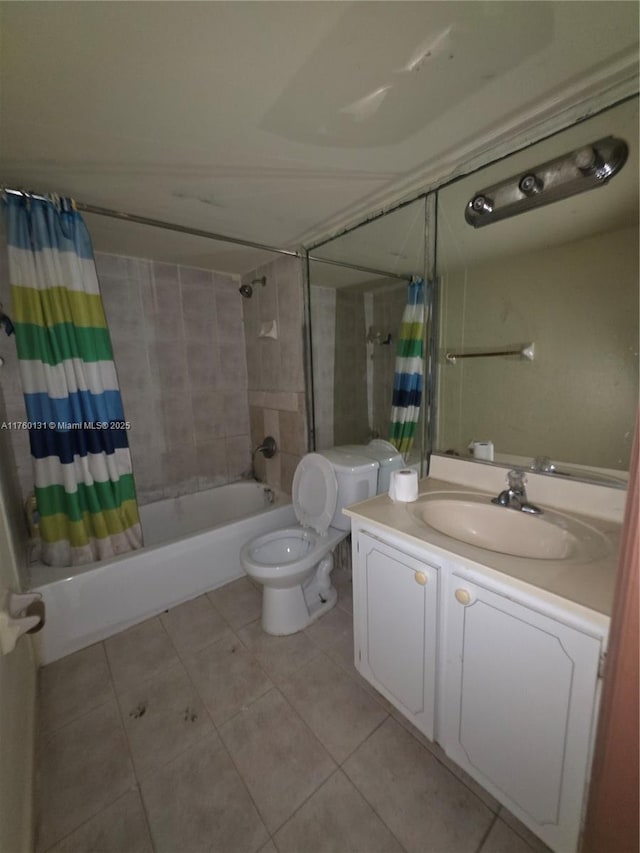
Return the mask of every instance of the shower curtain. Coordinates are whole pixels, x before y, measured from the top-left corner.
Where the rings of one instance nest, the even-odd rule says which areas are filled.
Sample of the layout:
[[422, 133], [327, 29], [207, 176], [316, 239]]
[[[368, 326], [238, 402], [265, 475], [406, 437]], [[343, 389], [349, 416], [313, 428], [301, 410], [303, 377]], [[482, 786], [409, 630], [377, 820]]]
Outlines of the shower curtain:
[[412, 447], [417, 424], [419, 417], [423, 386], [424, 287], [423, 279], [415, 277], [408, 286], [408, 297], [402, 320], [396, 355], [389, 439], [401, 454], [406, 456]]
[[122, 404], [88, 231], [72, 200], [4, 194], [2, 204], [6, 219], [13, 314], [21, 377], [27, 413], [43, 563], [54, 566], [78, 565], [100, 560], [143, 546]]

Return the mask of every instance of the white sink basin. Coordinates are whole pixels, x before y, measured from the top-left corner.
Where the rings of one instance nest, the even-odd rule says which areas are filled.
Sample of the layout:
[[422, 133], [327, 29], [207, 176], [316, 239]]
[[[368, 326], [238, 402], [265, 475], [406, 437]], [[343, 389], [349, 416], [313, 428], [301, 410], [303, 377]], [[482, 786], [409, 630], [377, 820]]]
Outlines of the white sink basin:
[[590, 525], [546, 508], [541, 516], [491, 504], [491, 497], [469, 493], [435, 493], [423, 496], [408, 506], [409, 511], [419, 523], [456, 540], [484, 549], [517, 557], [546, 560], [595, 559], [607, 553], [610, 546], [605, 536]]

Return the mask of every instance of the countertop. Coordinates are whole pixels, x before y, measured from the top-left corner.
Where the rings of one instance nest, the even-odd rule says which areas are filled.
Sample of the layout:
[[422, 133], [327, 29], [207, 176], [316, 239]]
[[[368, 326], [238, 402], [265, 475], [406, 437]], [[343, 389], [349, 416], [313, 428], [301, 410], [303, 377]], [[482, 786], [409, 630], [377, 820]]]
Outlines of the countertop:
[[[521, 584], [541, 590], [559, 599], [558, 604], [567, 601], [607, 617], [611, 616], [618, 561], [618, 554], [621, 526], [616, 522], [562, 510], [563, 514], [588, 524], [606, 536], [610, 544], [609, 552], [597, 560], [552, 560], [514, 557], [464, 543], [416, 521], [405, 503], [394, 502], [384, 493], [343, 510], [345, 515], [380, 527], [416, 545], [427, 546], [433, 551], [450, 560], [460, 558], [476, 569], [512, 579]], [[441, 491], [485, 495], [489, 498], [496, 496], [480, 489], [429, 477], [419, 481], [420, 496]]]

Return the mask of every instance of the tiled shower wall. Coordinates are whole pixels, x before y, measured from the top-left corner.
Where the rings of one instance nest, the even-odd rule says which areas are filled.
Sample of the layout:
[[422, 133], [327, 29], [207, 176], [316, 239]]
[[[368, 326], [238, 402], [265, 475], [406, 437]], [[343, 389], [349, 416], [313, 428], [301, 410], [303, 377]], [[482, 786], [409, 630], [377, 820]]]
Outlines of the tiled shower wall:
[[335, 352], [334, 393], [334, 444], [338, 445], [351, 443], [366, 444], [371, 437], [368, 419], [367, 380], [367, 353], [366, 338], [367, 334], [363, 293], [344, 288], [336, 291]]
[[241, 304], [237, 281], [228, 275], [200, 269], [96, 253], [96, 263], [117, 366], [126, 417], [131, 421], [130, 443], [140, 503], [205, 489], [237, 480], [250, 469], [249, 428], [247, 394], [247, 379]]
[[336, 310], [336, 289], [322, 286], [312, 285], [310, 298], [311, 308], [314, 407], [315, 429], [315, 443], [317, 451], [334, 446], [334, 393]]
[[[140, 504], [235, 481], [250, 471], [249, 415], [247, 397], [247, 377], [241, 302], [237, 281], [227, 275], [199, 269], [96, 253], [96, 262], [124, 405], [125, 416], [131, 423], [129, 437]], [[26, 419], [14, 339], [3, 338], [0, 354], [6, 360], [1, 372], [8, 419], [19, 421]], [[28, 435], [23, 431], [11, 431], [11, 436], [23, 497], [33, 490]], [[0, 299], [8, 309], [10, 299], [4, 239], [0, 251]]]
[[372, 431], [377, 436], [386, 439], [388, 434], [392, 404], [395, 361], [398, 338], [401, 327], [403, 313], [407, 303], [407, 288], [405, 283], [400, 284], [375, 292], [373, 296], [373, 312], [374, 330], [381, 333], [382, 340], [386, 339], [388, 334], [391, 334], [391, 345], [374, 344], [372, 348], [374, 377], [373, 390], [373, 414]]
[[[266, 275], [266, 285], [254, 284], [252, 297], [242, 302], [245, 329], [252, 447], [257, 447], [267, 435], [274, 436], [280, 450], [271, 460], [265, 460], [260, 453], [255, 455], [255, 469], [258, 476], [273, 486], [290, 492], [293, 474], [300, 459], [308, 450], [305, 394], [303, 318], [304, 314], [302, 262], [298, 259], [284, 256], [243, 276], [243, 284]], [[277, 327], [277, 339], [260, 335], [274, 320]]]

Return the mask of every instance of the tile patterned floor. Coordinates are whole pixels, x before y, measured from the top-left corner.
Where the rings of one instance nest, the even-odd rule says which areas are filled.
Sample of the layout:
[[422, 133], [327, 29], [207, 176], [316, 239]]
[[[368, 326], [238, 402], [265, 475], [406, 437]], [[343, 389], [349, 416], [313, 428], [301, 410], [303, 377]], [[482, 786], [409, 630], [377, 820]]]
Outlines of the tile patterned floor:
[[333, 573], [340, 597], [337, 607], [304, 632], [283, 639], [265, 635], [260, 628], [260, 592], [244, 578], [44, 668], [41, 672], [37, 783], [37, 853], [415, 853], [549, 853], [546, 848], [406, 721], [357, 673], [353, 664], [352, 603], [349, 577], [341, 570]]

